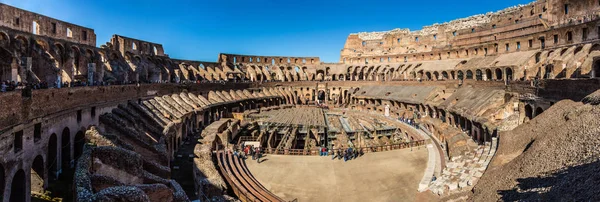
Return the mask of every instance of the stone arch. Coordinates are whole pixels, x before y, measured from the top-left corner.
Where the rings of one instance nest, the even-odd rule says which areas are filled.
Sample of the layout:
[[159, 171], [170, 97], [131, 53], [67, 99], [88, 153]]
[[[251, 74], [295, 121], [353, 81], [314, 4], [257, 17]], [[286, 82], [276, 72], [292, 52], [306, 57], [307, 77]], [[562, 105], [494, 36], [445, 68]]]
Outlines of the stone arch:
[[57, 169], [57, 160], [58, 142], [57, 135], [53, 132], [50, 136], [48, 144], [47, 161], [48, 177], [49, 181], [51, 179], [50, 177], [56, 178], [58, 176], [55, 176]]
[[460, 80], [464, 80], [464, 75], [462, 71], [460, 69], [457, 73], [457, 78]]
[[483, 80], [483, 71], [482, 73], [481, 69], [477, 69], [475, 74], [475, 78], [478, 82], [479, 81]]
[[11, 40], [10, 41], [10, 36], [5, 32], [4, 31], [0, 31], [0, 46], [1, 46], [5, 47], [9, 45]]
[[536, 117], [543, 113], [544, 111], [541, 107], [537, 107], [535, 111], [534, 117]]
[[513, 80], [513, 72], [512, 68], [506, 68], [506, 80], [509, 81]]
[[593, 64], [592, 67], [591, 77], [594, 78], [600, 78], [600, 59], [596, 59]]
[[23, 51], [27, 51], [29, 48], [29, 39], [27, 37], [20, 35], [16, 35], [15, 37], [15, 41], [13, 42], [17, 42], [15, 44], [19, 50]]
[[486, 75], [486, 79], [488, 80], [492, 80], [493, 78], [491, 69], [486, 69], [485, 71]]
[[445, 79], [450, 79], [449, 75], [447, 71], [443, 71], [442, 74], [442, 78]]
[[35, 44], [37, 45], [45, 51], [49, 51], [50, 50], [50, 46], [47, 41], [44, 40], [40, 38], [36, 38], [38, 39], [35, 39]]
[[436, 71], [435, 70], [433, 74], [434, 78], [432, 79], [436, 80], [439, 79], [439, 73]]
[[432, 80], [432, 74], [430, 72], [426, 72], [425, 75], [426, 75], [426, 79], [428, 80]]
[[67, 127], [65, 127], [62, 132], [61, 139], [61, 161], [62, 169], [70, 168], [71, 153], [70, 134], [70, 129]]
[[473, 79], [473, 72], [471, 70], [467, 70], [466, 73], [466, 79]]
[[502, 69], [498, 68], [495, 70], [495, 76], [496, 80], [503, 80], [503, 78], [501, 77], [503, 77], [502, 73], [503, 75]]
[[41, 155], [37, 155], [39, 156], [36, 156], [31, 166], [31, 171], [30, 182], [31, 192], [39, 193], [43, 193], [44, 189], [44, 185], [45, 177], [44, 172], [45, 174], [45, 166], [43, 157]]
[[527, 106], [526, 104], [524, 108], [525, 112], [525, 116], [526, 120], [525, 121], [533, 119], [533, 108], [529, 105], [527, 103]]
[[26, 201], [26, 195], [27, 197], [26, 188], [26, 179], [25, 172], [21, 169], [19, 169], [14, 175], [12, 179], [10, 196], [8, 201], [15, 202], [22, 201]]
[[552, 64], [547, 64], [545, 67], [545, 73], [543, 78], [546, 79], [551, 79], [555, 76], [553, 76], [554, 69], [554, 65]]

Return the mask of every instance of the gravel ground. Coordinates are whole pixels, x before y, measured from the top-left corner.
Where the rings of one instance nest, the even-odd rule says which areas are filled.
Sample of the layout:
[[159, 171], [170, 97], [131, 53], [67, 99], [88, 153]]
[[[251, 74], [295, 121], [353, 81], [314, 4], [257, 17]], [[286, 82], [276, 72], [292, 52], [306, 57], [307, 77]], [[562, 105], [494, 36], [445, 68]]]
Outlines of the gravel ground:
[[600, 201], [600, 148], [600, 105], [586, 105], [582, 103], [566, 100], [557, 103], [541, 115], [511, 131], [500, 134], [500, 144], [497, 154], [488, 170], [474, 188], [469, 200], [476, 201]]

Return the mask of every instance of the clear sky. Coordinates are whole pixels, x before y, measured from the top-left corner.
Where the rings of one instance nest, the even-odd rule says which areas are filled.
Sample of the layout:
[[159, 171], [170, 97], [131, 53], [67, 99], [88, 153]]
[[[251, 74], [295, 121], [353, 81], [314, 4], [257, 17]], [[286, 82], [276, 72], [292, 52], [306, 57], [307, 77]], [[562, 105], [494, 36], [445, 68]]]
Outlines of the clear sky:
[[534, 0], [430, 0], [426, 1], [354, 0], [173, 0], [0, 0], [0, 2], [69, 22], [94, 29], [97, 36], [98, 46], [110, 41], [111, 35], [116, 34], [162, 44], [166, 51], [172, 58], [207, 61], [216, 61], [219, 53], [229, 53], [272, 56], [316, 56], [327, 62], [338, 62], [340, 53], [348, 34], [366, 31], [384, 31], [396, 28], [407, 28], [418, 31], [422, 26], [502, 9], [515, 5], [528, 3]]

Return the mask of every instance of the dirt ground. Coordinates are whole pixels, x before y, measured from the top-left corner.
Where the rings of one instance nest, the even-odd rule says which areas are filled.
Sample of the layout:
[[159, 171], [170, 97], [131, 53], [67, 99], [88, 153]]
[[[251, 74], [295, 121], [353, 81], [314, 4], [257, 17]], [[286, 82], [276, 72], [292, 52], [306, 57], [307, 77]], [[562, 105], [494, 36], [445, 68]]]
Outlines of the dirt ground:
[[415, 201], [418, 186], [426, 167], [428, 157], [426, 148], [422, 147], [412, 151], [408, 149], [375, 153], [369, 153], [357, 159], [346, 162], [342, 160], [332, 160], [330, 156], [326, 157], [314, 156], [284, 156], [274, 155], [266, 156], [263, 163], [258, 164], [250, 159], [246, 163], [252, 174], [270, 191], [288, 201], [296, 199], [301, 202], [308, 201]]

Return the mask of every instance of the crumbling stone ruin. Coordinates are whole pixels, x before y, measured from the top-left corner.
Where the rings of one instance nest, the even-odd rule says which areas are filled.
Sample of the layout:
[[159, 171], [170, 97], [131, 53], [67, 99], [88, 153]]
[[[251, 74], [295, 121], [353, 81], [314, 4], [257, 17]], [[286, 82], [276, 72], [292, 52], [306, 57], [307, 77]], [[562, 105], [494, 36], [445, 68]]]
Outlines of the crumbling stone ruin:
[[259, 146], [265, 155], [300, 156], [308, 158], [319, 155], [322, 148], [337, 150], [352, 148], [370, 155], [388, 151], [418, 148], [427, 150], [425, 170], [419, 172], [423, 177], [419, 183], [409, 185], [418, 199], [434, 201], [547, 200], [598, 200], [596, 183], [598, 166], [598, 111], [600, 80], [600, 6], [597, 1], [539, 0], [527, 4], [425, 27], [421, 30], [395, 29], [390, 31], [349, 34], [337, 63], [324, 63], [317, 57], [302, 57], [219, 54], [215, 62], [197, 61], [171, 58], [160, 44], [115, 34], [105, 45], [97, 47], [94, 30], [27, 11], [0, 3], [0, 79], [4, 82], [0, 98], [0, 201], [195, 201], [292, 201], [274, 193], [253, 176], [245, 161], [235, 157], [234, 152], [243, 145]]

